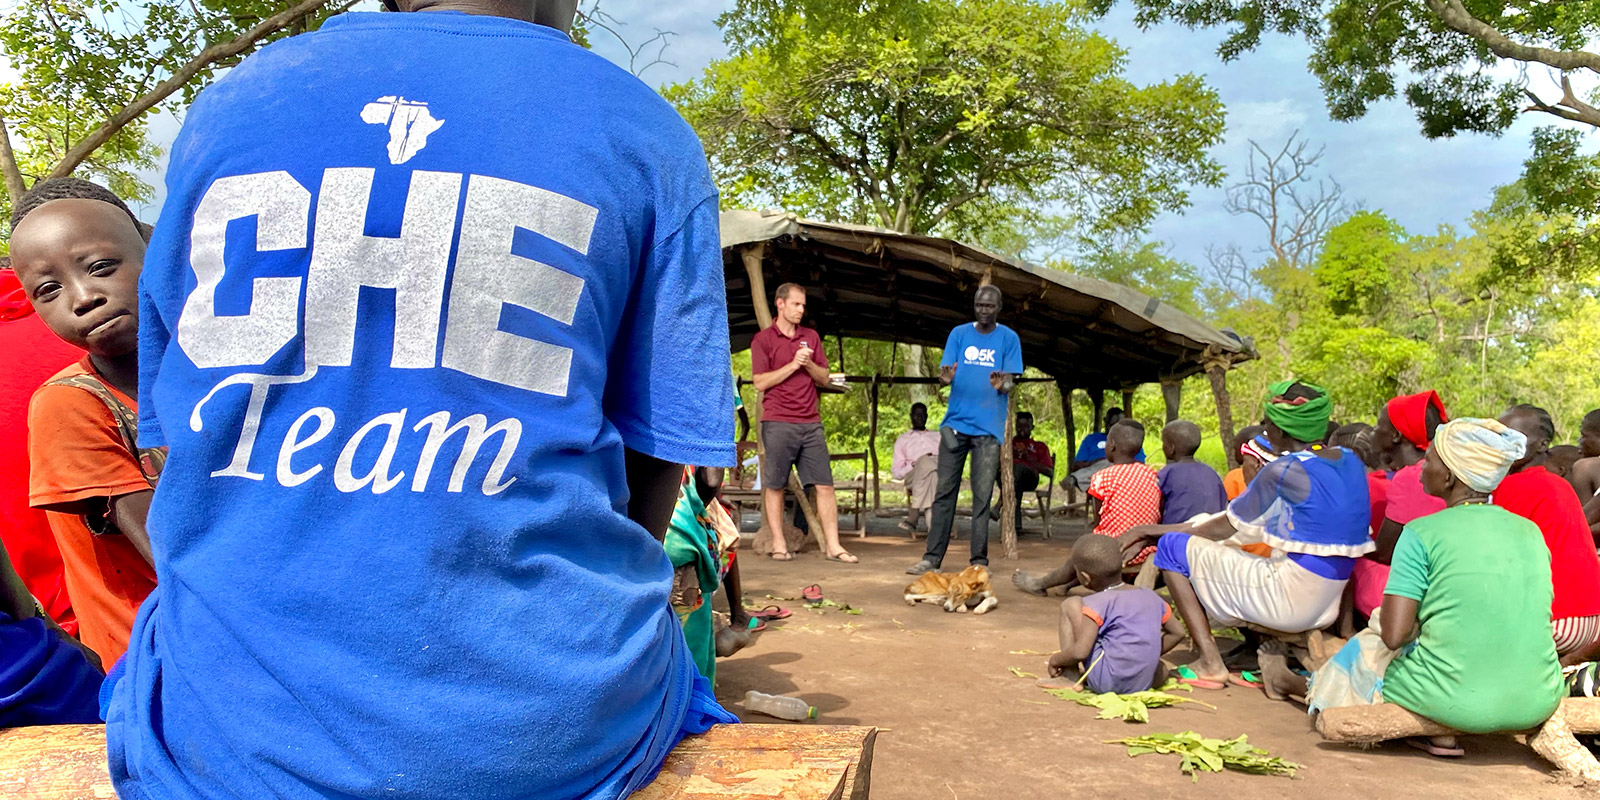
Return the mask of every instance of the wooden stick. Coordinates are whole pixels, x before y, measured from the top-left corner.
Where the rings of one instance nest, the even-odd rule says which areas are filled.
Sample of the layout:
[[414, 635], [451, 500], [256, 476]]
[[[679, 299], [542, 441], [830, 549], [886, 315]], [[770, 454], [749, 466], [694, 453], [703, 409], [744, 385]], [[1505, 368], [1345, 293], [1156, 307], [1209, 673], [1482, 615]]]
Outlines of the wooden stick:
[[1013, 447], [1014, 425], [1017, 403], [1017, 389], [1015, 386], [1008, 396], [1004, 438], [1001, 444], [999, 475], [1000, 480], [1001, 522], [1001, 535], [1005, 558], [1013, 560], [1018, 559], [1017, 541], [1019, 521], [1016, 516], [1016, 496]]

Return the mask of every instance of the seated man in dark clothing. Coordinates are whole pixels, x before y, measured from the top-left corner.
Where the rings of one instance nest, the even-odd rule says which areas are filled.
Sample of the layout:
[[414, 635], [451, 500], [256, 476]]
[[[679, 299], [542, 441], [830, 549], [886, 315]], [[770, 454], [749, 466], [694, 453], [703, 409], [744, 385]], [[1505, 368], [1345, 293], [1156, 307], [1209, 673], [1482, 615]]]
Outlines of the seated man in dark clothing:
[[1053, 479], [1054, 469], [1054, 458], [1048, 446], [1044, 443], [1033, 439], [1034, 419], [1030, 412], [1022, 411], [1017, 414], [1013, 444], [1013, 469], [1017, 520], [1021, 521], [1021, 500], [1024, 493], [1035, 491], [1040, 485], [1041, 479], [1047, 483]]

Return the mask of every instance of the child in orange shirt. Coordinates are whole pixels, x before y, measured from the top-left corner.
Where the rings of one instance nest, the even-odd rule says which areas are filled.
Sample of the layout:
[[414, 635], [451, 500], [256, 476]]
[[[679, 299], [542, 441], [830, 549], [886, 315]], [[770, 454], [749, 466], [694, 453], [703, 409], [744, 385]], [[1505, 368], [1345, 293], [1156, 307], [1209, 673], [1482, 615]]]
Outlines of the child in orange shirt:
[[157, 584], [145, 521], [164, 453], [137, 450], [137, 409], [138, 280], [146, 247], [141, 226], [120, 199], [102, 187], [76, 178], [40, 182], [20, 203], [12, 221], [12, 265], [39, 317], [62, 339], [87, 351], [87, 355], [36, 390], [29, 407], [30, 505], [45, 510], [62, 553], [66, 581], [79, 621], [80, 637], [109, 667], [125, 652], [137, 608]]

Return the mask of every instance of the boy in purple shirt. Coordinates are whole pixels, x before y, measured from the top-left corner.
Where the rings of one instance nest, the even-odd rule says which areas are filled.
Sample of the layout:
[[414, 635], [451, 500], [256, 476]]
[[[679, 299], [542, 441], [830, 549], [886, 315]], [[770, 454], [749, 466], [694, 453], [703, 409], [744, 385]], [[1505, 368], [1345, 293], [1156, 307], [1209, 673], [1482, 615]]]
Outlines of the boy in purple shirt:
[[1122, 573], [1123, 552], [1115, 538], [1089, 533], [1075, 543], [1071, 557], [1079, 582], [1097, 593], [1086, 597], [1069, 597], [1062, 603], [1059, 630], [1060, 650], [1047, 661], [1050, 677], [1037, 682], [1044, 688], [1074, 688], [1083, 683], [1094, 693], [1128, 693], [1146, 690], [1164, 683], [1167, 676], [1160, 657], [1183, 640], [1184, 629], [1164, 600], [1152, 590], [1124, 584]]
[[1162, 525], [1183, 524], [1200, 515], [1222, 512], [1226, 507], [1228, 499], [1222, 480], [1213, 468], [1194, 459], [1201, 442], [1201, 431], [1195, 423], [1183, 419], [1167, 424], [1162, 431], [1162, 443], [1167, 463], [1159, 472], [1158, 479], [1162, 497]]

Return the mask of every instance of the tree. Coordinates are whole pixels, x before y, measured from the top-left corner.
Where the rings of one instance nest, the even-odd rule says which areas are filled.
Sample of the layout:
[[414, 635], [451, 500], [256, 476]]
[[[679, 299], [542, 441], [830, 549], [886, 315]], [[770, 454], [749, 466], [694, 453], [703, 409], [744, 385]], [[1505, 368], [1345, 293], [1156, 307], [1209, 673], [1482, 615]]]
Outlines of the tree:
[[[84, 164], [113, 183], [135, 180], [132, 170], [154, 163], [154, 152], [143, 133], [147, 113], [162, 106], [175, 110], [188, 101], [220, 69], [231, 65], [266, 41], [316, 26], [322, 19], [351, 7], [355, 0], [214, 0], [201, 5], [188, 0], [150, 0], [83, 2], [76, 0], [21, 0], [0, 23], [0, 46], [21, 79], [0, 95], [0, 168], [9, 202], [15, 204], [32, 180], [69, 175]], [[123, 191], [138, 197], [137, 187], [124, 186]]]
[[[1514, 2], [1504, 0], [1130, 0], [1142, 26], [1170, 20], [1192, 27], [1226, 26], [1230, 31], [1217, 52], [1227, 62], [1257, 47], [1267, 31], [1303, 37], [1313, 45], [1308, 67], [1319, 78], [1333, 119], [1350, 120], [1363, 116], [1374, 102], [1395, 97], [1401, 90], [1417, 115], [1423, 134], [1432, 139], [1464, 132], [1498, 134], [1508, 129], [1522, 112], [1535, 113], [1579, 124], [1589, 131], [1600, 128], [1599, 100], [1574, 88], [1573, 76], [1600, 77], [1600, 55], [1591, 44], [1600, 38], [1600, 2]], [[1535, 141], [1535, 161], [1562, 156], [1561, 148], [1550, 148], [1551, 137], [1565, 138], [1551, 130]], [[1544, 67], [1559, 74], [1554, 89], [1534, 83], [1529, 67]], [[1092, 9], [1103, 14], [1119, 0], [1090, 0]], [[1554, 192], [1545, 196], [1554, 204], [1569, 198]]]
[[1313, 271], [1316, 280], [1327, 290], [1333, 312], [1341, 314], [1371, 311], [1388, 296], [1395, 277], [1391, 269], [1391, 264], [1407, 233], [1400, 225], [1380, 212], [1362, 211], [1355, 214], [1328, 232], [1324, 248]]
[[664, 90], [701, 135], [726, 201], [736, 205], [779, 204], [793, 211], [911, 232], [936, 232], [982, 240], [1016, 229], [1027, 216], [1060, 204], [1082, 225], [1103, 230], [1139, 228], [1160, 211], [1184, 207], [1188, 183], [1218, 183], [1221, 169], [1205, 153], [1223, 134], [1223, 108], [1215, 93], [1193, 74], [1148, 87], [1137, 87], [1120, 76], [1125, 53], [1112, 42], [1083, 27], [1081, 15], [1070, 6], [1026, 0], [741, 0], [719, 20], [731, 55], [710, 65], [700, 79]]
[[1134, 246], [1093, 251], [1072, 263], [1054, 264], [1058, 268], [1131, 287], [1191, 315], [1200, 314], [1201, 277], [1193, 265], [1172, 258], [1162, 251], [1160, 243], [1147, 242]]

